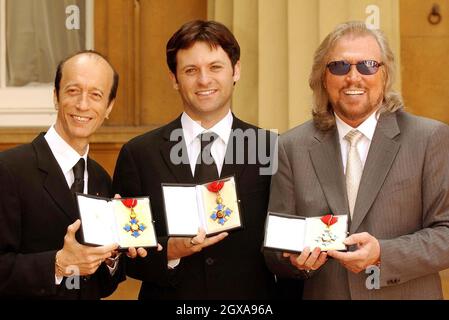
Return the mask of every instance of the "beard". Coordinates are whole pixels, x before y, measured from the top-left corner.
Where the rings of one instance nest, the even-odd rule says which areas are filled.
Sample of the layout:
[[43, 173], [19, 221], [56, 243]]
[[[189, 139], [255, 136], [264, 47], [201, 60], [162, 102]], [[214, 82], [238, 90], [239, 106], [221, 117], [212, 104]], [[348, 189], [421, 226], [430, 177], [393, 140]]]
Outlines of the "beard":
[[362, 104], [354, 106], [340, 101], [337, 101], [333, 111], [337, 110], [341, 117], [350, 121], [355, 122], [361, 123], [368, 118], [371, 114], [379, 109], [381, 105], [383, 98], [383, 94], [380, 94], [377, 100], [373, 103], [368, 99]]

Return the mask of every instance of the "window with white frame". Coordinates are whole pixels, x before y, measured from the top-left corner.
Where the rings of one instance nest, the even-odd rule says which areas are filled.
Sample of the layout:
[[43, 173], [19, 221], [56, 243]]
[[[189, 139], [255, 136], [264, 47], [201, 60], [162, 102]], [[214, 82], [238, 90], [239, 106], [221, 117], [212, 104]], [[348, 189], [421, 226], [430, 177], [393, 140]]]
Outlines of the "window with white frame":
[[93, 0], [0, 0], [0, 127], [49, 126], [54, 122], [56, 114], [53, 101], [53, 84], [55, 72], [58, 62], [68, 55], [83, 49], [93, 49]]

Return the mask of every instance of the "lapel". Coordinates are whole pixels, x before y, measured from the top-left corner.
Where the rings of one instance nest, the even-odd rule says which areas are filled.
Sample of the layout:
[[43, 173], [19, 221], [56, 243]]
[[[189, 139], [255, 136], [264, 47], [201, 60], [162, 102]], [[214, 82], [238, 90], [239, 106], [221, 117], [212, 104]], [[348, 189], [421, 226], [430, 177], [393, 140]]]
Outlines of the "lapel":
[[97, 175], [97, 171], [95, 169], [94, 171], [94, 166], [92, 160], [88, 156], [87, 160], [88, 180], [88, 194], [98, 196], [103, 196], [100, 184], [97, 183], [97, 181], [100, 181]]
[[316, 131], [314, 138], [317, 140], [317, 143], [309, 149], [309, 152], [312, 163], [326, 199], [332, 214], [338, 215], [347, 214], [349, 213], [345, 186], [338, 133], [336, 126], [335, 128], [327, 132]]
[[[190, 184], [193, 180], [192, 173], [190, 167], [187, 150], [183, 134], [181, 122], [181, 116], [175, 120], [168, 124], [163, 129], [163, 137], [164, 141], [161, 143], [160, 150], [163, 159], [169, 169], [172, 173], [178, 183], [184, 183], [189, 182]], [[173, 152], [174, 157], [174, 161], [171, 160], [170, 152]]]
[[[240, 132], [244, 132], [251, 127], [239, 119], [233, 114], [233, 118], [232, 129], [230, 137], [228, 143], [225, 158], [220, 176], [225, 177], [235, 175], [237, 180], [242, 176], [243, 170], [248, 166], [237, 163], [237, 153], [240, 151], [236, 149], [238, 147], [236, 142], [240, 140], [236, 136]], [[244, 155], [245, 157], [245, 163], [247, 165], [250, 149], [245, 141]], [[257, 138], [257, 131], [256, 136]]]
[[43, 184], [45, 189], [64, 214], [72, 221], [78, 218], [78, 216], [74, 198], [68, 186], [65, 178], [44, 137], [44, 133], [41, 133], [32, 143], [37, 156], [38, 168], [43, 174]]
[[361, 179], [354, 210], [353, 219], [349, 232], [353, 233], [357, 230], [374, 202], [400, 148], [400, 144], [392, 139], [400, 134], [395, 113], [383, 113], [380, 117], [377, 125], [366, 161]]

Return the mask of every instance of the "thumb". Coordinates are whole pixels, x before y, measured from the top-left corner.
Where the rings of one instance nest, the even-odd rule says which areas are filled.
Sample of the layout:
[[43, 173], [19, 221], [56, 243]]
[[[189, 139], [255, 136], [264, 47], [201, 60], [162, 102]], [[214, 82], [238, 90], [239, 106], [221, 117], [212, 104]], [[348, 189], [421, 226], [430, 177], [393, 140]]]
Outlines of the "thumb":
[[366, 242], [366, 238], [365, 234], [361, 233], [355, 233], [348, 237], [344, 240], [344, 244], [347, 245], [361, 244], [365, 242]]
[[67, 236], [71, 238], [75, 238], [75, 233], [79, 230], [81, 223], [80, 219], [77, 219], [74, 223], [68, 226], [67, 231]]
[[121, 197], [121, 195], [119, 194], [115, 194], [114, 197], [114, 199], [120, 199]]

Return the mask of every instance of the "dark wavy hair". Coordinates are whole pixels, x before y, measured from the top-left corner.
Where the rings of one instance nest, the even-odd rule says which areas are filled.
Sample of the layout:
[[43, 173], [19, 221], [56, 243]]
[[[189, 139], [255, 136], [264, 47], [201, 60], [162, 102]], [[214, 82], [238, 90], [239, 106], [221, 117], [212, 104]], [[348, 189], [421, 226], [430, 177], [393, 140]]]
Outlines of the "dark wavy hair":
[[176, 76], [177, 61], [176, 58], [177, 52], [181, 49], [187, 49], [194, 45], [197, 42], [206, 42], [211, 48], [222, 47], [231, 61], [233, 69], [235, 65], [240, 59], [240, 47], [234, 36], [228, 28], [219, 22], [213, 21], [195, 20], [186, 23], [178, 30], [172, 36], [167, 43], [166, 48], [166, 61], [171, 72]]

